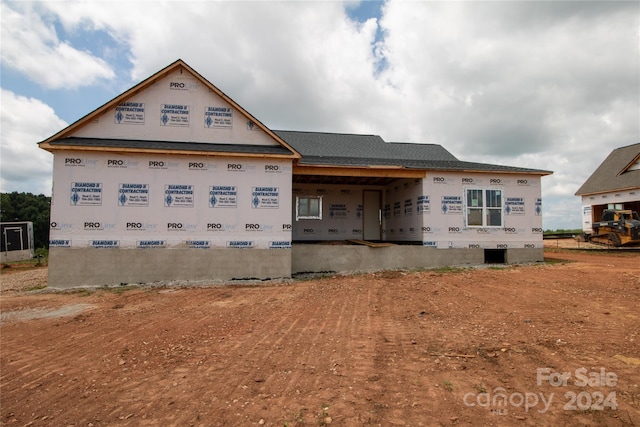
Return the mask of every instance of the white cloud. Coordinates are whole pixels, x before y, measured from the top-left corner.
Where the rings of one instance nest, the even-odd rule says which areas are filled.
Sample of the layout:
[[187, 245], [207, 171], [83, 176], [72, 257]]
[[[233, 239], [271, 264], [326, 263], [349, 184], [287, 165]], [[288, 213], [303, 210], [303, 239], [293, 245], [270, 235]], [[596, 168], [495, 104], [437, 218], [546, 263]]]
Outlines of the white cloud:
[[2, 130], [0, 138], [1, 176], [1, 192], [27, 192], [50, 195], [52, 183], [52, 155], [37, 147], [37, 143], [68, 125], [57, 116], [52, 108], [38, 100], [17, 95], [10, 91], [1, 89], [1, 126]]
[[384, 48], [390, 67], [385, 76], [406, 96], [406, 102], [399, 102], [401, 114], [393, 115], [383, 127], [397, 134], [393, 139], [440, 143], [462, 159], [467, 160], [553, 170], [555, 175], [543, 178], [543, 188], [545, 220], [551, 227], [579, 225], [580, 201], [574, 194], [612, 149], [640, 141], [640, 122], [637, 117], [640, 106], [640, 61], [637, 29], [640, 22], [640, 5], [631, 2], [404, 2], [391, 0], [387, 3], [381, 24], [387, 35]]
[[[390, 1], [381, 23], [387, 32], [386, 47], [391, 68], [387, 76], [402, 90], [410, 95], [415, 104], [409, 120], [424, 123], [423, 129], [440, 137], [442, 143], [455, 148], [473, 147], [473, 151], [498, 157], [550, 150], [565, 137], [581, 129], [598, 115], [617, 112], [616, 103], [626, 101], [637, 106], [638, 92], [638, 64], [637, 37], [632, 33], [638, 22], [638, 16], [615, 4], [609, 7], [600, 5], [595, 13], [592, 4], [543, 2], [497, 2], [411, 3]], [[638, 134], [638, 120], [625, 124]], [[575, 127], [556, 127], [566, 116], [571, 119], [565, 123]]]
[[137, 83], [180, 57], [205, 77], [271, 127], [313, 130], [348, 131], [351, 124], [364, 122], [356, 115], [345, 114], [345, 109], [357, 109], [365, 102], [376, 102], [379, 90], [374, 74], [376, 59], [372, 50], [377, 25], [374, 18], [360, 25], [347, 18], [341, 2], [267, 2], [133, 2], [127, 5], [127, 13], [122, 13], [121, 4], [107, 2], [74, 4], [71, 10], [66, 3], [55, 2], [47, 3], [49, 9], [59, 15], [66, 28], [75, 28], [88, 21], [92, 27], [106, 31], [113, 37], [127, 42], [132, 65], [131, 79]]
[[[24, 74], [49, 74], [68, 85], [95, 82], [95, 78], [109, 78], [114, 62], [124, 60], [132, 65], [128, 79], [119, 76], [120, 93], [180, 57], [271, 128], [282, 129], [380, 134], [386, 140], [441, 144], [461, 159], [553, 170], [555, 175], [542, 179], [546, 213], [566, 211], [549, 217], [554, 223], [546, 225], [569, 227], [577, 197], [572, 195], [612, 149], [640, 141], [640, 95], [638, 37], [640, 6], [637, 2], [575, 1], [535, 2], [414, 2], [387, 0], [380, 21], [352, 22], [344, 11], [352, 2], [229, 2], [46, 2], [31, 6], [3, 6], [3, 63], [20, 62]], [[93, 30], [108, 34], [123, 48], [121, 52], [105, 51], [102, 60], [59, 40], [52, 23], [55, 19], [70, 33], [91, 35]], [[24, 40], [17, 44], [13, 39], [5, 59], [6, 25], [16, 22]], [[74, 66], [89, 72], [60, 76]], [[382, 30], [385, 38], [374, 46], [377, 30]], [[388, 68], [377, 73], [381, 54]]]
[[9, 3], [3, 1], [0, 5], [2, 20], [1, 38], [2, 42], [1, 56], [3, 64], [23, 74], [34, 82], [49, 89], [72, 88], [92, 85], [101, 79], [112, 79], [115, 75], [111, 68], [103, 59], [96, 57], [90, 53], [76, 49], [67, 42], [59, 40], [51, 20], [53, 17], [40, 12], [36, 4], [29, 2], [15, 2]]

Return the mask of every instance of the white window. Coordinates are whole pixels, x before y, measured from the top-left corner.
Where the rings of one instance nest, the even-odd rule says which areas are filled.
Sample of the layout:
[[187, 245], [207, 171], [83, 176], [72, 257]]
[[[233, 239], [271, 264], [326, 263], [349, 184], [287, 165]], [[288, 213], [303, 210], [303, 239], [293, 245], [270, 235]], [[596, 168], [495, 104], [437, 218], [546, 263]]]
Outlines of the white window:
[[296, 220], [305, 219], [322, 219], [322, 196], [296, 196]]
[[502, 208], [502, 190], [467, 189], [466, 194], [466, 212], [467, 226], [472, 227], [502, 227], [503, 223]]

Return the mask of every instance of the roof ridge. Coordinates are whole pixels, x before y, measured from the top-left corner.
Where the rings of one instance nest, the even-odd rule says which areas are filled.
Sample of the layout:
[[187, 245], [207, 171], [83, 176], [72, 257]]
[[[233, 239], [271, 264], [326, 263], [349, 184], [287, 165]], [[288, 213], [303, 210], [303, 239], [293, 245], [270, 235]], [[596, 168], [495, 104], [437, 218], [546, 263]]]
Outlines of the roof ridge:
[[405, 142], [391, 141], [387, 141], [385, 140], [386, 143], [391, 144], [398, 144], [417, 145], [426, 145], [443, 146], [440, 144], [434, 143], [410, 142]]
[[374, 134], [347, 133], [343, 132], [338, 132], [316, 131], [308, 131], [288, 130], [276, 129], [272, 129], [273, 132], [288, 132], [299, 133], [314, 134], [337, 135], [361, 136], [366, 136], [370, 137], [372, 136], [377, 137], [381, 139], [386, 142], [380, 135]]
[[613, 151], [619, 150], [622, 149], [627, 149], [636, 145], [640, 146], [640, 142], [636, 143], [633, 143], [626, 146], [622, 146], [614, 149]]

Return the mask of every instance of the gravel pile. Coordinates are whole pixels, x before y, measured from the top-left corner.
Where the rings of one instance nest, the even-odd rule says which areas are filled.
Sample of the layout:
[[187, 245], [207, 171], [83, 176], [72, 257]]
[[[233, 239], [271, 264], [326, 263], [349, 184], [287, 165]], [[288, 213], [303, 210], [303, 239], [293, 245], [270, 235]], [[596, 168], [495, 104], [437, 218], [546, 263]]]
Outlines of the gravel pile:
[[14, 269], [14, 267], [3, 269], [1, 276], [0, 277], [0, 292], [15, 291], [20, 291], [31, 290], [46, 287], [48, 282], [48, 271], [46, 267], [31, 269], [24, 271], [9, 271]]

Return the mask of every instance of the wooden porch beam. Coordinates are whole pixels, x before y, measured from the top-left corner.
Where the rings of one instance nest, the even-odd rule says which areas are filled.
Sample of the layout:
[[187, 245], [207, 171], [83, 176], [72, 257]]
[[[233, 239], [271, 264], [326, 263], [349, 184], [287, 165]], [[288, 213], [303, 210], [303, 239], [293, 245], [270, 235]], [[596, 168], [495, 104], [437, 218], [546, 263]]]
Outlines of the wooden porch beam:
[[350, 167], [320, 166], [293, 165], [293, 175], [339, 176], [366, 177], [401, 178], [425, 178], [426, 174], [424, 170], [411, 169], [407, 169], [400, 167]]

